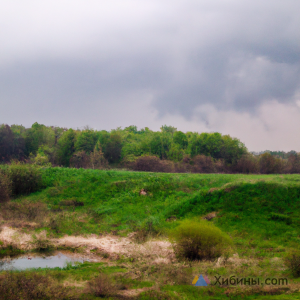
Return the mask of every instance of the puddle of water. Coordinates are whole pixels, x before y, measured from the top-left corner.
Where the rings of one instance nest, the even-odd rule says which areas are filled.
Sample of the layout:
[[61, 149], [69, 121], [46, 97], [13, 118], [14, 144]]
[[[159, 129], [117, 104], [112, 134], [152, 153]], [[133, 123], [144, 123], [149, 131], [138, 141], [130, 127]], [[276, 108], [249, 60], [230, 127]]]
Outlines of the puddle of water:
[[52, 256], [23, 256], [14, 259], [4, 260], [6, 259], [0, 260], [0, 271], [7, 270], [23, 270], [31, 268], [53, 268], [57, 267], [61, 268], [65, 267], [69, 263], [73, 263], [78, 262], [82, 263], [85, 261], [89, 261], [89, 259], [82, 258], [69, 256], [60, 252]]

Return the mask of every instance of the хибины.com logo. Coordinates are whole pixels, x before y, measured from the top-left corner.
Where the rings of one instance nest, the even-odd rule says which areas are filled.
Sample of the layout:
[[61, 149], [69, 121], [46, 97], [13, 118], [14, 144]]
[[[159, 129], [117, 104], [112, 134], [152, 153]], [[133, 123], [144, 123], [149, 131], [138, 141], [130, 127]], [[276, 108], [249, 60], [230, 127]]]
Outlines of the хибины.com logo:
[[203, 276], [201, 275], [198, 277], [197, 275], [192, 282], [192, 285], [197, 286], [204, 286], [204, 287], [209, 285], [230, 286], [243, 285], [247, 285], [256, 286], [254, 285], [271, 286], [269, 285], [275, 286], [279, 285], [280, 286], [288, 285], [288, 279], [286, 278], [265, 278], [267, 279], [259, 278], [239, 278], [235, 276], [234, 275], [228, 278], [223, 278], [220, 276], [214, 276], [216, 280], [214, 280], [216, 281], [211, 283], [207, 276]]
[[206, 285], [210, 284], [210, 282], [207, 276], [204, 276], [204, 278], [201, 274], [198, 278], [198, 276], [195, 276], [194, 280], [192, 281], [192, 285], [197, 286], [208, 286]]

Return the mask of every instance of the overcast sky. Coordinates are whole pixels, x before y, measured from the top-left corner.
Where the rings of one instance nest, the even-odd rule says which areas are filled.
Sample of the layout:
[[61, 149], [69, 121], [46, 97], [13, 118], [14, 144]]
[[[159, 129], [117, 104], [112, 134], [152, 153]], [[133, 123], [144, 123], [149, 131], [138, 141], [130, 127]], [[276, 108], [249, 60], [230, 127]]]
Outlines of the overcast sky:
[[147, 127], [157, 131], [162, 124], [172, 125], [183, 131], [211, 132], [216, 131], [239, 138], [252, 151], [267, 150], [300, 150], [300, 0], [294, 0], [162, 0], [63, 0], [57, 1], [41, 0], [0, 0], [0, 123], [21, 124], [28, 127], [35, 122], [50, 125], [78, 128], [88, 125], [93, 128], [110, 130], [120, 126], [136, 125], [140, 128]]

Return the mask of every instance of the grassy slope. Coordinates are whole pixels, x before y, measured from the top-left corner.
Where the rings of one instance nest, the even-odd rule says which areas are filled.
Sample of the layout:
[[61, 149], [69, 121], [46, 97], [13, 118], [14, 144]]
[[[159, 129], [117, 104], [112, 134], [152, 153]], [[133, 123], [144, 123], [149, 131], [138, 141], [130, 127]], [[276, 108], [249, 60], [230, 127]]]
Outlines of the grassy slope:
[[[166, 228], [176, 226], [177, 222], [166, 222], [168, 218], [174, 216], [178, 219], [196, 216], [201, 216], [213, 211], [218, 211], [220, 217], [213, 220], [217, 225], [232, 235], [236, 244], [258, 249], [265, 249], [288, 246], [295, 247], [299, 246], [300, 224], [300, 175], [240, 175], [206, 174], [177, 174], [147, 173], [120, 171], [107, 171], [58, 168], [43, 169], [43, 177], [49, 187], [41, 192], [33, 194], [26, 198], [33, 201], [41, 200], [47, 203], [52, 210], [61, 211], [70, 211], [70, 207], [63, 205], [65, 200], [75, 199], [85, 204], [75, 208], [73, 213], [67, 214], [61, 221], [60, 234], [76, 234], [108, 232], [113, 231], [122, 235], [130, 231], [141, 229], [156, 234], [163, 233]], [[139, 191], [143, 188], [147, 190], [148, 196], [140, 196]]]
[[[214, 223], [232, 236], [237, 251], [241, 256], [254, 257], [268, 257], [281, 256], [287, 248], [299, 248], [300, 222], [300, 175], [234, 175], [212, 174], [179, 174], [145, 173], [121, 171], [108, 171], [56, 168], [43, 169], [43, 178], [48, 187], [44, 190], [26, 197], [30, 201], [42, 201], [47, 203], [49, 208], [59, 215], [58, 230], [47, 229], [57, 235], [70, 234], [82, 234], [112, 232], [124, 235], [131, 231], [139, 230], [153, 234], [164, 234], [166, 229], [177, 225], [177, 221], [168, 223], [167, 219], [174, 216], [179, 219], [202, 216], [213, 211], [218, 211], [220, 217], [213, 219]], [[199, 295], [192, 295], [196, 292], [192, 287], [178, 286], [166, 287], [165, 290], [171, 292], [177, 291], [181, 299], [198, 299]], [[74, 208], [64, 205], [64, 201], [71, 199], [83, 202], [84, 206]], [[271, 296], [266, 297], [253, 295], [242, 299], [266, 299]], [[148, 196], [142, 196], [138, 193], [143, 187], [147, 192]], [[296, 299], [295, 295], [290, 297], [281, 295], [278, 299]], [[208, 299], [222, 299], [223, 291], [219, 297], [213, 298], [207, 295]], [[268, 267], [267, 274], [273, 271]], [[276, 269], [273, 276], [279, 275]], [[14, 201], [20, 201], [25, 198], [20, 198]], [[231, 275], [224, 272], [224, 276]]]

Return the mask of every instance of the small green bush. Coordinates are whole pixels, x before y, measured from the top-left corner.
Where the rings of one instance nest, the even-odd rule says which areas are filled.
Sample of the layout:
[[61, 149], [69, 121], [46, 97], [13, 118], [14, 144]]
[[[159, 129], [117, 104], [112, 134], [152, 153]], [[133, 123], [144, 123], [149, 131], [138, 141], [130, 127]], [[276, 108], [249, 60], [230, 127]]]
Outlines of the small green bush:
[[10, 200], [11, 188], [11, 183], [9, 179], [0, 171], [0, 203], [4, 203], [9, 201]]
[[285, 263], [292, 274], [293, 276], [297, 278], [300, 277], [300, 251], [298, 250], [294, 250], [290, 252], [289, 252], [285, 258]]
[[23, 194], [24, 195], [37, 191], [43, 187], [42, 176], [39, 168], [33, 165], [17, 163], [13, 163], [5, 171], [7, 176], [12, 184], [12, 194], [15, 196]]
[[219, 257], [227, 252], [232, 244], [230, 237], [224, 233], [212, 223], [205, 220], [199, 220], [194, 219], [190, 220], [183, 220], [179, 226], [169, 231], [170, 238], [173, 243], [175, 253], [179, 259], [183, 259], [194, 260], [213, 259]]

